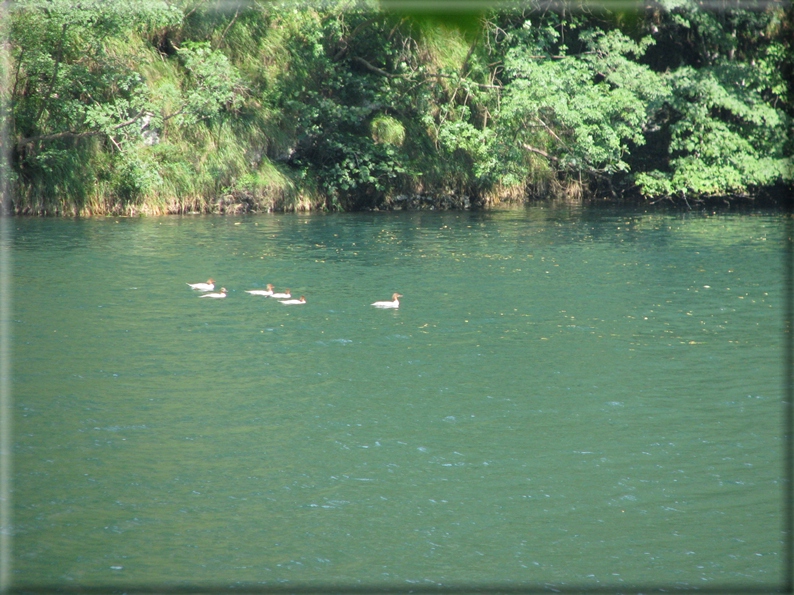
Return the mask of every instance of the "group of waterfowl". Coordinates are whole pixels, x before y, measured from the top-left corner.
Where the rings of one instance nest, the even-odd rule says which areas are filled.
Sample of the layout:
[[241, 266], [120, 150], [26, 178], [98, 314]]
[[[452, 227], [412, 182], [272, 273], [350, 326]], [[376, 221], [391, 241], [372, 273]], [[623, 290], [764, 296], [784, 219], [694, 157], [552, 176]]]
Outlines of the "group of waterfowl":
[[[283, 292], [275, 292], [273, 284], [267, 284], [265, 290], [258, 289], [246, 290], [246, 293], [259, 296], [274, 298], [278, 299], [281, 304], [288, 305], [298, 305], [307, 303], [304, 295], [297, 299], [292, 299], [290, 289], [287, 289]], [[227, 293], [227, 289], [223, 286], [219, 292], [214, 292], [215, 286], [214, 280], [211, 277], [207, 282], [201, 283], [186, 283], [193, 289], [204, 293], [199, 298], [208, 298], [221, 299], [226, 297]], [[393, 293], [391, 301], [378, 301], [370, 304], [377, 308], [398, 308], [401, 294]]]
[[[292, 299], [291, 292], [288, 288], [285, 292], [276, 293], [272, 284], [268, 284], [266, 290], [247, 290], [246, 293], [279, 299], [280, 303], [287, 305], [297, 305], [306, 303], [306, 299], [303, 295], [298, 299]], [[186, 283], [193, 289], [204, 293], [198, 297], [203, 298], [208, 298], [221, 299], [226, 297], [227, 293], [227, 289], [223, 286], [219, 292], [213, 292], [215, 285], [214, 281], [211, 277], [206, 283]]]

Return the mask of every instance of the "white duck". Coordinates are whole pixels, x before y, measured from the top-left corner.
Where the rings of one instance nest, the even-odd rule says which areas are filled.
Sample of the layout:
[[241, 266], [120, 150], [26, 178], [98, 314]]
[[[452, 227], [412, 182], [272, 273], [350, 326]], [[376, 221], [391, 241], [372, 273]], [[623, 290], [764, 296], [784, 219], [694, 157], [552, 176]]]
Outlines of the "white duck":
[[305, 304], [306, 300], [304, 296], [302, 296], [298, 299], [282, 300], [279, 302], [282, 304], [288, 305], [292, 305]]
[[257, 295], [264, 296], [268, 297], [273, 296], [273, 285], [268, 283], [265, 290], [246, 290], [246, 293], [253, 295]]
[[370, 304], [373, 306], [380, 308], [399, 308], [399, 302], [398, 298], [403, 296], [395, 292], [392, 296], [392, 301], [380, 301]]
[[211, 277], [206, 283], [194, 283], [196, 284], [187, 283], [192, 289], [200, 291], [211, 291], [215, 288], [214, 281]]
[[281, 293], [272, 293], [270, 297], [280, 299], [288, 299], [292, 297], [291, 294], [291, 290], [286, 288], [285, 292]]
[[198, 297], [201, 298], [213, 298], [218, 299], [225, 298], [227, 292], [226, 288], [221, 288], [220, 292], [218, 293], [206, 293]]

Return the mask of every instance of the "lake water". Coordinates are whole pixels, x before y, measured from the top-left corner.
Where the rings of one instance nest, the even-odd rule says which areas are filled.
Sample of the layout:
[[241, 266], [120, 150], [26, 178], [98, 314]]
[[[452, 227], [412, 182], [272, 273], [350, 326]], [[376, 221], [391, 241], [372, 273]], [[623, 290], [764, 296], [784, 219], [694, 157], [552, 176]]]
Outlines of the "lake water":
[[[783, 216], [774, 213], [702, 214], [605, 208], [577, 209], [542, 206], [507, 211], [335, 214], [73, 220], [13, 219], [13, 235], [13, 584], [23, 585], [337, 587], [361, 585], [421, 589], [436, 586], [578, 588], [619, 586], [774, 587], [784, 577], [783, 502]], [[244, 292], [268, 284], [306, 296], [307, 304], [293, 307]], [[186, 285], [212, 277], [230, 292], [225, 300], [202, 299]], [[403, 293], [399, 310], [378, 310], [369, 304]]]

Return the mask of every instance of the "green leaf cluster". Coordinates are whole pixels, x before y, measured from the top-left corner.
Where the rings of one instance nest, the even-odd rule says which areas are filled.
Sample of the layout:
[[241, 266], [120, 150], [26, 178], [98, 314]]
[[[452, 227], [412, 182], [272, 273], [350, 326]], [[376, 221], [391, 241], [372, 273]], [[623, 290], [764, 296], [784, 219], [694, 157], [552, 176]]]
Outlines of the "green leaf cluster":
[[631, 144], [640, 145], [644, 143], [643, 131], [652, 110], [666, 96], [667, 91], [659, 76], [646, 67], [630, 59], [629, 55], [640, 57], [652, 40], [646, 37], [637, 44], [619, 31], [606, 32], [593, 28], [579, 37], [584, 43], [582, 53], [572, 55], [551, 55], [547, 42], [555, 39], [554, 31], [527, 36], [535, 43], [523, 43], [506, 52], [505, 67], [511, 81], [506, 85], [500, 124], [520, 148], [548, 156], [556, 167], [571, 173], [612, 173], [630, 169], [625, 159]]
[[18, 212], [46, 213], [232, 211], [301, 208], [354, 209], [390, 207], [400, 195], [460, 197], [458, 204], [488, 204], [505, 196], [527, 198], [552, 190], [574, 195], [634, 196], [640, 199], [754, 196], [764, 189], [792, 183], [791, 89], [785, 73], [794, 70], [789, 36], [794, 27], [794, 11], [776, 3], [708, 12], [693, 0], [662, 0], [635, 14], [582, 10], [567, 3], [559, 13], [533, 3], [456, 14], [416, 13], [366, 0], [208, 4], [186, 4], [168, 0], [19, 0], [9, 5], [3, 92], [9, 107], [13, 182]]
[[667, 106], [672, 110], [674, 120], [669, 126], [671, 137], [669, 145], [670, 163], [668, 171], [655, 170], [637, 175], [637, 182], [647, 195], [715, 196], [729, 194], [744, 194], [756, 188], [791, 179], [791, 162], [784, 152], [788, 137], [789, 121], [785, 114], [764, 101], [762, 95], [766, 82], [756, 69], [746, 64], [725, 63], [697, 70], [689, 66], [680, 68], [667, 76], [672, 95]]

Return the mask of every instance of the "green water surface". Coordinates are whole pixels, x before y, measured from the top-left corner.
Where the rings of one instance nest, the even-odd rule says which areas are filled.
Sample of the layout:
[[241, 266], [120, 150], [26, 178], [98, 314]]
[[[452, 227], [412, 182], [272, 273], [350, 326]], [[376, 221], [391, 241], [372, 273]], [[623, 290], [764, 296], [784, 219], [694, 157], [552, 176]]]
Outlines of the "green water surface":
[[[13, 228], [13, 585], [382, 585], [400, 587], [438, 585], [609, 586], [613, 585], [776, 586], [783, 576], [782, 309], [782, 215], [771, 213], [704, 215], [622, 209], [535, 208], [481, 213], [389, 213], [75, 220], [15, 219]], [[306, 296], [307, 304], [293, 307], [244, 292], [268, 284]], [[230, 291], [225, 300], [202, 299], [186, 285], [212, 278]], [[369, 304], [403, 293], [399, 310], [378, 310]]]

